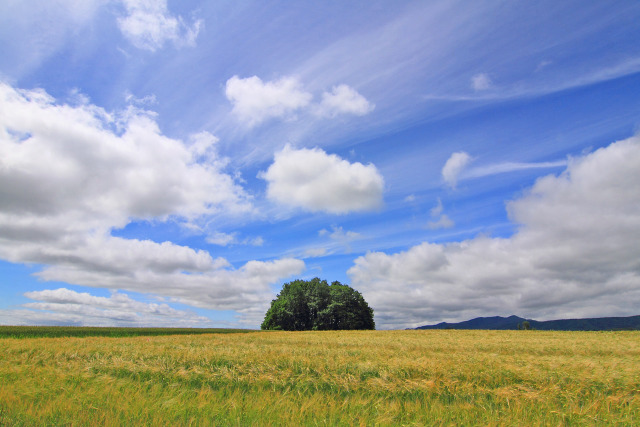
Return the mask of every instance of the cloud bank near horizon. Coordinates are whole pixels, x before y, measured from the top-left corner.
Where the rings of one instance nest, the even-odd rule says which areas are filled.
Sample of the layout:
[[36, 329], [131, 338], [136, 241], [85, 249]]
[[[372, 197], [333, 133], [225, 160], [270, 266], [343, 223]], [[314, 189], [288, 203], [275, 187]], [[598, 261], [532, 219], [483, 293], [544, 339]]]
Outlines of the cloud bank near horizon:
[[269, 286], [304, 269], [304, 261], [292, 259], [247, 262], [237, 270], [224, 258], [213, 258], [208, 251], [166, 242], [115, 237], [110, 232], [137, 220], [174, 221], [187, 224], [218, 215], [251, 214], [253, 208], [249, 197], [235, 180], [224, 171], [226, 160], [218, 155], [215, 148], [218, 139], [207, 133], [196, 134], [188, 142], [172, 139], [162, 135], [150, 112], [131, 109], [113, 114], [91, 104], [76, 105], [59, 104], [43, 90], [23, 91], [0, 83], [0, 196], [3, 202], [0, 212], [0, 258], [16, 263], [38, 264], [44, 266], [37, 276], [46, 281], [61, 281], [71, 284], [112, 289], [121, 289], [164, 296], [198, 307], [251, 313], [262, 310], [272, 294]]
[[145, 303], [134, 300], [126, 294], [119, 292], [114, 292], [108, 297], [99, 297], [83, 292], [78, 292], [64, 288], [59, 288], [53, 290], [31, 291], [24, 294], [28, 299], [36, 301], [24, 304], [18, 309], [0, 311], [0, 324], [27, 325], [33, 324], [40, 325], [101, 326], [138, 327], [206, 327], [211, 325], [211, 319], [198, 315], [192, 311], [175, 309], [164, 303]]
[[542, 176], [522, 197], [506, 204], [509, 216], [518, 226], [517, 232], [509, 238], [495, 238], [484, 235], [465, 241], [440, 244], [425, 242], [398, 253], [371, 252], [357, 258], [348, 272], [354, 286], [361, 291], [376, 313], [376, 320], [387, 327], [418, 326], [432, 322], [466, 320], [489, 313], [504, 315], [516, 314], [544, 319], [637, 314], [637, 302], [640, 298], [640, 209], [640, 187], [635, 183], [640, 182], [640, 136], [634, 136], [582, 157], [572, 159], [563, 174]]

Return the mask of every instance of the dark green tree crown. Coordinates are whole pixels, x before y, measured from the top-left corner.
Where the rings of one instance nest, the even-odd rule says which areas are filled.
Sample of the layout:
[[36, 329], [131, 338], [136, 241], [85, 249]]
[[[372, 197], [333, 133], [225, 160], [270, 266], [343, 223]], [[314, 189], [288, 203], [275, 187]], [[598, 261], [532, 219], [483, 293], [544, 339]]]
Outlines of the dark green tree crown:
[[288, 330], [292, 331], [309, 330], [354, 330], [375, 329], [372, 310], [359, 292], [348, 286], [336, 281], [330, 285], [324, 280], [316, 278], [308, 281], [296, 280], [285, 284], [275, 300], [273, 300], [261, 326], [262, 330]]

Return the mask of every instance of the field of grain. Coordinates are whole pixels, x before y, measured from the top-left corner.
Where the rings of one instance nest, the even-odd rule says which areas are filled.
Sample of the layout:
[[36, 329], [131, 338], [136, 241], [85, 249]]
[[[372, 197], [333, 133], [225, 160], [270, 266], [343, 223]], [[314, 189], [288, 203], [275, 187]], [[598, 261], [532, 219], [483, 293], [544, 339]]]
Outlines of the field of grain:
[[220, 333], [249, 333], [255, 331], [246, 329], [204, 328], [162, 328], [140, 327], [86, 327], [64, 326], [6, 326], [0, 325], [0, 338], [32, 338], [45, 337], [49, 338], [58, 337], [124, 337], [147, 336], [170, 335], [190, 335]]
[[640, 421], [640, 332], [452, 331], [290, 332], [257, 332], [249, 334], [225, 334], [107, 338], [103, 337], [0, 339], [0, 425], [275, 425], [434, 425], [445, 424], [468, 425], [637, 425]]

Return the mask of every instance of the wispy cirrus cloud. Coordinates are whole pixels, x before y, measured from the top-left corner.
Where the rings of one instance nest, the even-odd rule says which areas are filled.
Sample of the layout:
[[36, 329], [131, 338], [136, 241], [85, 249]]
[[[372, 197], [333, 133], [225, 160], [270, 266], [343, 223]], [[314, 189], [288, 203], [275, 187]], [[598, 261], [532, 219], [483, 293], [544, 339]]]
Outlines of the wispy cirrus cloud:
[[547, 162], [507, 162], [497, 163], [481, 166], [470, 167], [469, 165], [473, 162], [473, 158], [466, 152], [457, 152], [452, 154], [446, 162], [442, 169], [442, 177], [446, 184], [454, 190], [459, 180], [477, 178], [506, 173], [537, 169], [547, 169], [565, 167], [569, 163], [565, 160]]
[[313, 247], [315, 248], [310, 248], [305, 250], [303, 254], [303, 256], [311, 258], [320, 257], [324, 256], [328, 254], [328, 250], [326, 248], [322, 247]]
[[324, 237], [329, 237], [335, 244], [339, 245], [348, 253], [352, 252], [351, 243], [354, 241], [363, 238], [362, 234], [349, 230], [345, 230], [341, 227], [333, 225], [330, 230], [325, 229], [321, 229], [318, 233], [319, 236]]
[[508, 162], [492, 164], [485, 166], [479, 166], [467, 169], [460, 174], [460, 178], [475, 178], [494, 175], [504, 173], [514, 172], [533, 169], [544, 169], [566, 167], [568, 163], [565, 159], [560, 161], [546, 162]]
[[262, 246], [264, 243], [264, 239], [259, 236], [252, 238], [247, 237], [243, 238], [239, 237], [237, 232], [228, 233], [220, 232], [215, 232], [208, 235], [205, 240], [208, 243], [221, 246], [237, 245], [241, 245]]
[[476, 91], [482, 91], [490, 89], [493, 85], [492, 81], [488, 74], [484, 73], [474, 75], [471, 79], [471, 84], [472, 88]]

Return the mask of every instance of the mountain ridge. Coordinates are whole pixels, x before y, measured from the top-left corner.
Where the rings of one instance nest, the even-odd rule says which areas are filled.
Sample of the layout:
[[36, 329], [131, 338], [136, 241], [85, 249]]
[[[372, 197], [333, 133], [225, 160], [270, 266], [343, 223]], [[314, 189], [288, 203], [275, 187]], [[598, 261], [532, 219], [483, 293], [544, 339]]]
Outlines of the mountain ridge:
[[485, 317], [479, 317], [461, 322], [453, 323], [443, 322], [433, 325], [422, 325], [413, 329], [464, 329], [503, 330], [518, 330], [526, 320], [532, 329], [543, 330], [574, 331], [600, 331], [623, 330], [640, 330], [640, 315], [623, 317], [607, 317], [575, 319], [561, 319], [545, 321], [540, 321], [524, 318], [514, 315], [506, 317], [499, 316]]

